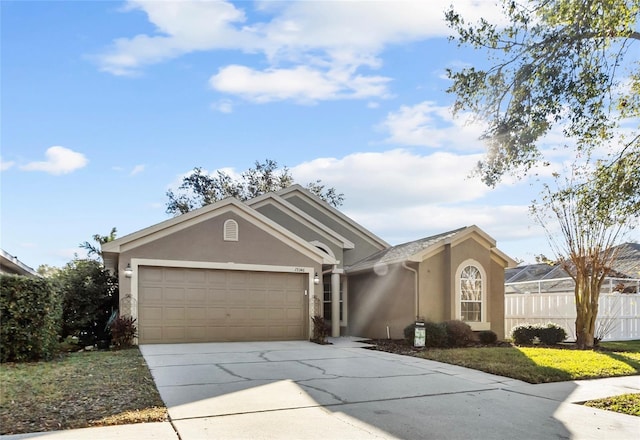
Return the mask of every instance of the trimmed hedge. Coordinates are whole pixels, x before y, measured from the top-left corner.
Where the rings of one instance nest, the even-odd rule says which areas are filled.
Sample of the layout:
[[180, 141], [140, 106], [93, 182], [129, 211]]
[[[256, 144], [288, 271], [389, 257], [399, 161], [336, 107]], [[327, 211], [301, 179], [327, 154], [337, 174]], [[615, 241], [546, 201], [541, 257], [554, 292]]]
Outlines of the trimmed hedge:
[[494, 344], [497, 342], [498, 338], [496, 333], [490, 330], [485, 330], [478, 333], [478, 337], [479, 341], [483, 344]]
[[55, 355], [58, 345], [58, 334], [61, 327], [62, 309], [62, 300], [53, 283], [46, 279], [4, 274], [0, 276], [0, 362], [15, 361], [19, 362], [43, 359], [50, 359]]
[[[444, 323], [435, 323], [431, 321], [424, 321], [425, 335], [425, 347], [438, 348], [447, 347], [447, 335]], [[415, 336], [415, 323], [412, 323], [404, 328], [404, 333], [405, 339], [409, 344], [413, 345]]]
[[470, 344], [474, 339], [474, 334], [470, 326], [461, 320], [449, 320], [444, 323], [446, 330], [449, 347], [464, 347]]
[[522, 324], [513, 328], [512, 333], [512, 338], [515, 344], [520, 345], [530, 345], [534, 343], [535, 338], [538, 338], [541, 344], [548, 345], [555, 345], [563, 341], [568, 337], [564, 329], [556, 324], [552, 323], [549, 323], [545, 326], [538, 324]]

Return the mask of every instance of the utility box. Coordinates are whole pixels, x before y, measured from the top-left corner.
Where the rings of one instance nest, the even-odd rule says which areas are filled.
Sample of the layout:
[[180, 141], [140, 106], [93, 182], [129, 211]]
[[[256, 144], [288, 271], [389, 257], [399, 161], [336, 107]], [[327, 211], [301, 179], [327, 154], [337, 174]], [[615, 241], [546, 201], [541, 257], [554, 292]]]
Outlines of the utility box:
[[425, 326], [423, 322], [416, 322], [414, 328], [414, 348], [424, 348], [426, 343], [426, 331]]

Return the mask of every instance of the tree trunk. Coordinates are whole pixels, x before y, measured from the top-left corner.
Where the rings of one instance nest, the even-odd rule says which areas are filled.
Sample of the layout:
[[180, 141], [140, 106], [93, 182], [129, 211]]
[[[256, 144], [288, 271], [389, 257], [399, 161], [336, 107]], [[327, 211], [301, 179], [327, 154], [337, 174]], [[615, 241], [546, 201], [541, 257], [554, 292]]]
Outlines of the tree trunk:
[[578, 349], [591, 349], [594, 347], [595, 327], [598, 310], [598, 303], [600, 288], [600, 284], [596, 278], [591, 276], [585, 275], [576, 277], [575, 284], [576, 319], [575, 323], [576, 339], [576, 345]]

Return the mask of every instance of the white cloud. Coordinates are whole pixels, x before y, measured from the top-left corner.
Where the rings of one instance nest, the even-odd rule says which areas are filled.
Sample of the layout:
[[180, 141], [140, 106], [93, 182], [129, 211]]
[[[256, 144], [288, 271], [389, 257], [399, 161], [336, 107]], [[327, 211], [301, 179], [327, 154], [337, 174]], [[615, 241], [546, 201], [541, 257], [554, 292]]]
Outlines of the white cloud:
[[20, 167], [22, 170], [31, 171], [43, 171], [55, 175], [68, 174], [87, 165], [88, 159], [82, 154], [61, 146], [54, 146], [47, 149], [45, 153], [46, 159], [45, 161], [32, 162]]
[[218, 91], [240, 96], [247, 100], [262, 103], [281, 100], [292, 100], [305, 103], [310, 103], [320, 100], [373, 97], [383, 97], [387, 95], [386, 84], [390, 78], [375, 76], [366, 76], [355, 75], [351, 72], [334, 70], [327, 72], [305, 66], [300, 66], [290, 69], [269, 69], [261, 71], [238, 65], [232, 65], [223, 68], [215, 75], [210, 78], [210, 84], [212, 88]]
[[348, 196], [348, 204], [351, 209], [361, 209], [382, 204], [387, 207], [395, 207], [405, 205], [447, 203], [455, 203], [479, 199], [490, 190], [476, 180], [468, 178], [480, 155], [459, 155], [443, 152], [438, 152], [427, 155], [419, 155], [400, 149], [378, 153], [372, 152], [351, 154], [340, 159], [334, 158], [321, 158], [292, 167], [291, 171], [296, 181], [305, 184], [320, 178], [324, 183], [334, 187]]
[[5, 171], [15, 165], [15, 162], [13, 161], [3, 161], [1, 157], [0, 158], [0, 171]]
[[[210, 82], [215, 90], [236, 95], [255, 102], [289, 99], [299, 102], [311, 102], [322, 99], [384, 98], [390, 95], [387, 89], [388, 78], [373, 75], [368, 71], [382, 66], [380, 55], [387, 46], [449, 35], [444, 19], [444, 12], [450, 4], [450, 0], [421, 1], [387, 1], [365, 2], [350, 1], [314, 2], [309, 1], [240, 3], [236, 5], [229, 2], [168, 2], [131, 0], [125, 11], [140, 10], [157, 29], [156, 35], [140, 34], [133, 37], [115, 39], [108, 50], [94, 57], [102, 70], [118, 75], [136, 75], [147, 65], [163, 62], [196, 51], [234, 50], [265, 57], [267, 67], [257, 70], [250, 67], [237, 65], [221, 66]], [[493, 4], [476, 0], [458, 0], [455, 8], [467, 17], [483, 17], [496, 21], [500, 10]], [[249, 15], [244, 11], [253, 6], [258, 13]], [[259, 22], [253, 17], [266, 18]]]
[[494, 191], [476, 179], [467, 177], [481, 155], [475, 154], [457, 154], [438, 152], [422, 155], [399, 149], [376, 153], [356, 153], [340, 158], [322, 158], [300, 164], [291, 168], [295, 181], [302, 184], [321, 179], [324, 184], [346, 195], [341, 211], [392, 244], [406, 242], [460, 227], [476, 224], [499, 241], [515, 241], [533, 237], [544, 243], [543, 233], [529, 216], [529, 205], [531, 198], [525, 194], [524, 185], [517, 186], [512, 184], [501, 186], [502, 191], [511, 192], [513, 202], [496, 203], [488, 200]]
[[134, 176], [144, 171], [145, 169], [145, 165], [143, 164], [138, 164], [140, 165], [136, 165], [132, 170], [129, 175], [132, 176]]
[[106, 52], [95, 57], [102, 70], [117, 75], [135, 75], [143, 66], [162, 62], [195, 51], [223, 49], [241, 49], [245, 46], [251, 47], [256, 44], [248, 41], [256, 39], [250, 33], [234, 27], [235, 23], [245, 22], [244, 12], [228, 2], [194, 1], [171, 2], [167, 1], [148, 1], [130, 0], [122, 11], [140, 10], [147, 14], [148, 21], [157, 27], [157, 35], [140, 34], [130, 38], [117, 38]]
[[483, 124], [474, 121], [467, 115], [460, 115], [454, 119], [450, 107], [439, 106], [429, 100], [412, 106], [402, 106], [397, 112], [390, 112], [378, 128], [390, 133], [384, 142], [402, 146], [420, 146], [436, 148], [449, 147], [463, 150], [480, 151], [484, 150], [484, 146], [479, 139], [483, 131]]
[[227, 99], [223, 99], [211, 104], [211, 109], [223, 113], [228, 114], [233, 112], [233, 102]]

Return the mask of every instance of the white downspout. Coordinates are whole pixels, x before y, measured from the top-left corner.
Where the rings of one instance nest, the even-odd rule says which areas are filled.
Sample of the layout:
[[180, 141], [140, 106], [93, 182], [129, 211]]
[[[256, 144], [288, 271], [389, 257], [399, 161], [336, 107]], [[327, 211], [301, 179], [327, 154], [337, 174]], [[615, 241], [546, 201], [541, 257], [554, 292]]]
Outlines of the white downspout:
[[410, 267], [406, 264], [406, 260], [402, 262], [402, 267], [414, 273], [414, 282], [415, 304], [415, 314], [416, 320], [419, 319], [419, 302], [418, 279], [418, 274], [417, 270]]

